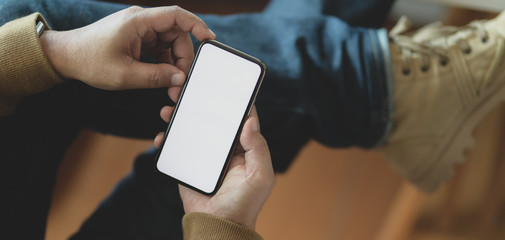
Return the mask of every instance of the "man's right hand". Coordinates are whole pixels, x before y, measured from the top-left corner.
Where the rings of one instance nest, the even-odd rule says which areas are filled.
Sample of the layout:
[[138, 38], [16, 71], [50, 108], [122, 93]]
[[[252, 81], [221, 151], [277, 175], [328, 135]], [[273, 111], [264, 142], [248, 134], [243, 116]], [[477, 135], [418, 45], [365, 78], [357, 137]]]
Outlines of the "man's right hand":
[[[186, 187], [179, 185], [179, 190], [186, 214], [194, 212], [200, 212], [214, 215], [234, 221], [244, 225], [254, 230], [257, 217], [273, 188], [275, 179], [269, 151], [267, 144], [260, 132], [259, 125], [258, 116], [255, 108], [253, 108], [241, 132], [239, 144], [233, 155], [226, 175], [220, 188], [214, 196], [207, 196]], [[168, 106], [163, 108], [160, 115], [168, 123], [174, 108]], [[164, 133], [160, 133], [155, 140], [155, 146], [159, 149]]]

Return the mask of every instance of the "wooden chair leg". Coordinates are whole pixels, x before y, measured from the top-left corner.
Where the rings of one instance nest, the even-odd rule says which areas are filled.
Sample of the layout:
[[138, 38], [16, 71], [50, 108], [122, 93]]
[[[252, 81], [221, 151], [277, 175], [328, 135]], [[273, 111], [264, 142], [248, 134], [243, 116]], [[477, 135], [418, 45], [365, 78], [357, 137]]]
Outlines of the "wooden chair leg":
[[[497, 230], [498, 220], [500, 214], [505, 200], [505, 148], [502, 147], [498, 156], [494, 160], [494, 167], [492, 171], [492, 176], [489, 182], [490, 188], [486, 197], [485, 198], [485, 202], [479, 221], [479, 231], [483, 234], [490, 234], [496, 230]], [[505, 146], [505, 129], [503, 133], [500, 146]]]
[[390, 208], [389, 213], [385, 216], [384, 223], [378, 233], [376, 240], [400, 240], [407, 239], [418, 217], [426, 198], [426, 195], [422, 193], [409, 183], [408, 184], [405, 180]]

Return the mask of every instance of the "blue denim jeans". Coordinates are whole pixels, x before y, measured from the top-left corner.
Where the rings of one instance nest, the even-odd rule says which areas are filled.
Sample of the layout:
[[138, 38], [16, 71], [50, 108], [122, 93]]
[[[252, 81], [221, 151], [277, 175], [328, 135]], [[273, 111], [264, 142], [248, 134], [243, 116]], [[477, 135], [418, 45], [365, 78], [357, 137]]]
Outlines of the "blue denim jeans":
[[[360, 26], [373, 26], [384, 20], [392, 1], [365, 0], [359, 1], [302, 1], [274, 0], [262, 13], [228, 15], [199, 15], [217, 35], [218, 40], [259, 58], [267, 65], [267, 74], [256, 104], [264, 134], [271, 150], [274, 168], [278, 172], [285, 171], [302, 146], [311, 138], [332, 147], [358, 146], [365, 148], [376, 146], [386, 137], [391, 123], [389, 117], [392, 110], [392, 80], [386, 32], [381, 29], [371, 29]], [[48, 91], [28, 97], [21, 102], [13, 115], [0, 120], [0, 187], [0, 217], [4, 223], [0, 229], [7, 236], [17, 236], [21, 239], [41, 239], [44, 235], [46, 220], [57, 171], [66, 150], [82, 128], [127, 137], [150, 138], [167, 127], [159, 118], [159, 111], [163, 105], [172, 104], [164, 89], [110, 92], [91, 88], [77, 81], [69, 81]], [[155, 150], [150, 150], [138, 157], [130, 175], [121, 181], [113, 192], [84, 224], [74, 239], [124, 238], [129, 239], [180, 239], [183, 210], [176, 185], [153, 171]], [[0, 24], [39, 11], [54, 30], [71, 29], [86, 25], [128, 6], [108, 3], [70, 0], [5, 0], [0, 3]], [[341, 20], [339, 16], [351, 22], [353, 27]]]

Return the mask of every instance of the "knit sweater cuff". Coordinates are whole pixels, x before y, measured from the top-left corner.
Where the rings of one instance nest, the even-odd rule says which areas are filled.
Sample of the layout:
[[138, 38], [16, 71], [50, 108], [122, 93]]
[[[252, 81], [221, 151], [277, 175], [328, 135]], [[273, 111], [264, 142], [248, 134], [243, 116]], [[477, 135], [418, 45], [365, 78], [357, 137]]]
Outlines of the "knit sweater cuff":
[[260, 235], [253, 230], [241, 224], [216, 216], [204, 213], [189, 213], [184, 216], [182, 221], [184, 238], [185, 240], [194, 239], [205, 239], [216, 240], [220, 239], [224, 240], [229, 239], [237, 240], [236, 239], [246, 240], [253, 239], [263, 239]]
[[13, 112], [17, 104], [23, 97], [46, 90], [63, 81], [64, 81], [56, 72], [43, 51], [40, 40], [36, 32], [36, 24], [38, 20], [43, 21], [46, 27], [48, 26], [42, 16], [38, 12], [30, 15], [7, 23], [0, 27], [0, 118]]

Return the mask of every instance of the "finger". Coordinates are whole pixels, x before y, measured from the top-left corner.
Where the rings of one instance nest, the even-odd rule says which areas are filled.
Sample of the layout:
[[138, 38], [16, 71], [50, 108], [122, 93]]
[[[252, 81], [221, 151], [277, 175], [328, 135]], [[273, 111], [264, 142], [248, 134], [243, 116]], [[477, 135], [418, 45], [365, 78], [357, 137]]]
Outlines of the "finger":
[[[255, 105], [253, 105], [251, 110], [248, 116], [248, 118], [255, 118], [259, 119]], [[258, 128], [259, 132], [261, 127], [260, 126], [258, 122]]]
[[168, 94], [171, 100], [175, 103], [178, 101], [181, 93], [182, 89], [181, 87], [171, 87], [169, 88], [168, 89]]
[[148, 56], [151, 57], [158, 57], [158, 61], [162, 55], [167, 51], [165, 50], [169, 50], [172, 46], [170, 42], [158, 41], [160, 40], [156, 37], [157, 38], [153, 41], [146, 41], [146, 38], [142, 39], [141, 54], [142, 57]]
[[242, 154], [237, 154], [233, 155], [233, 156], [230, 161], [228, 165], [228, 171], [229, 171], [235, 167], [238, 166], [245, 165], [245, 160], [243, 152]]
[[172, 50], [170, 49], [163, 49], [158, 57], [158, 62], [161, 63], [165, 63], [169, 64], [174, 65], [174, 58], [172, 56]]
[[172, 53], [172, 57], [174, 58], [176, 67], [177, 67], [182, 70], [187, 74], [188, 73], [194, 58], [194, 50], [192, 42], [190, 37], [189, 34], [182, 34], [173, 42]]
[[179, 27], [179, 29], [185, 32], [191, 32], [198, 40], [202, 41], [206, 39], [214, 39], [215, 35], [200, 18], [193, 14], [177, 6], [171, 6], [169, 7], [162, 7], [146, 9], [148, 12], [148, 14], [144, 15], [149, 26], [151, 26], [155, 31], [160, 33], [169, 31], [171, 29], [175, 26]]
[[245, 151], [241, 144], [239, 143], [238, 142], [235, 148], [234, 153], [235, 154], [243, 154]]
[[170, 120], [174, 110], [174, 107], [166, 106], [160, 110], [160, 116], [164, 121], [168, 123]]
[[[240, 142], [239, 142], [236, 147], [234, 153], [236, 154], [240, 154], [245, 152], [244, 148], [243, 147]], [[256, 108], [253, 104], [253, 106], [247, 118], [248, 119], [252, 117], [258, 118], [257, 111], [256, 112]], [[258, 123], [258, 125], [258, 131], [260, 128]], [[245, 128], [245, 124], [244, 127], [242, 128]]]
[[260, 150], [266, 150], [264, 149], [266, 146], [266, 142], [263, 137], [259, 131], [259, 125], [258, 118], [253, 116], [250, 116], [244, 125], [240, 138], [240, 142], [244, 150], [247, 152], [259, 149]]
[[164, 63], [155, 64], [149, 63], [145, 63], [137, 61], [133, 61], [129, 66], [125, 72], [124, 77], [127, 78], [124, 82], [123, 89], [148, 88], [158, 88], [165, 87], [182, 86], [185, 80], [185, 73], [178, 68], [172, 65]]
[[[234, 152], [234, 154], [241, 154], [245, 152], [245, 150], [244, 149], [239, 140], [239, 142], [236, 146]], [[255, 108], [254, 104], [247, 118], [248, 120], [251, 117], [257, 117], [256, 106]], [[245, 127], [245, 123], [243, 128], [244, 129]], [[259, 130], [259, 126], [258, 124], [258, 128]], [[243, 129], [242, 131], [244, 131]]]
[[159, 39], [162, 41], [171, 43], [171, 53], [172, 61], [176, 63], [176, 66], [183, 70], [186, 74], [189, 70], [192, 62], [194, 58], [194, 51], [193, 44], [190, 37], [188, 33], [180, 30], [173, 30], [163, 33], [159, 33]]
[[[252, 171], [258, 170], [261, 173], [268, 175], [273, 176], [273, 170], [271, 161], [270, 154], [266, 141], [260, 133], [259, 130], [259, 122], [257, 116], [254, 115], [249, 117], [245, 124], [240, 138], [240, 142], [245, 151], [246, 167]], [[251, 111], [252, 115], [257, 113], [254, 113]]]
[[164, 134], [165, 133], [162, 132], [158, 133], [156, 137], [154, 139], [154, 145], [156, 148], [160, 148], [164, 135]]

